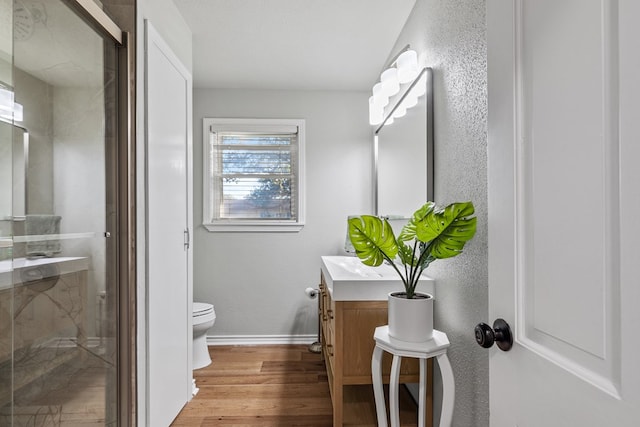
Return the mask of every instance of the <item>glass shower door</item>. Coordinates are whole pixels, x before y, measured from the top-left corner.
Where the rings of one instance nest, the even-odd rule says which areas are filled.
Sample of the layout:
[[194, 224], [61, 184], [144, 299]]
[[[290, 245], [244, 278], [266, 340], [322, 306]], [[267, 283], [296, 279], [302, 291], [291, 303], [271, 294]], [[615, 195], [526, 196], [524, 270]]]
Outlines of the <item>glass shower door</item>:
[[14, 191], [13, 179], [14, 173], [14, 141], [13, 116], [14, 104], [12, 87], [13, 83], [12, 71], [13, 57], [12, 22], [13, 22], [12, 1], [8, 0], [0, 0], [0, 22], [7, 25], [0, 25], [0, 426], [11, 425], [12, 415], [11, 403], [13, 399], [13, 356], [14, 334], [13, 309], [14, 297], [13, 274], [13, 233], [14, 211], [13, 201]]
[[[13, 173], [12, 160], [13, 156], [12, 125], [5, 120], [0, 119], [0, 406], [4, 406], [7, 402], [11, 402], [13, 387], [12, 383], [13, 361], [13, 343], [14, 339], [12, 317], [14, 296], [12, 279], [13, 275], [13, 205], [12, 201]], [[0, 411], [0, 425], [5, 425], [3, 421], [5, 415]]]
[[[12, 22], [12, 51], [8, 57], [10, 73], [0, 84], [11, 94], [13, 106], [21, 111], [0, 124], [0, 198], [8, 198], [12, 210], [0, 214], [0, 323], [0, 426], [117, 425], [118, 414], [117, 280], [114, 243], [108, 232], [115, 216], [114, 162], [117, 142], [118, 92], [117, 43], [104, 36], [76, 13], [74, 2], [58, 0], [30, 2], [0, 0], [3, 6], [2, 22]], [[11, 180], [6, 180], [6, 168], [11, 165]], [[0, 71], [8, 67], [0, 63]]]

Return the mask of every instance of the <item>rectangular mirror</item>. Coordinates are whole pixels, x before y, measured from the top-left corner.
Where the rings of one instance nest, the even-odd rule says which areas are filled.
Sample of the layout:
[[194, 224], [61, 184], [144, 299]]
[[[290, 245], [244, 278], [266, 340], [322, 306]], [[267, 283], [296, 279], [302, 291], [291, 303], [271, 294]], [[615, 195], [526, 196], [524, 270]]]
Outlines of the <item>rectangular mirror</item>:
[[[374, 209], [376, 215], [391, 218], [408, 218], [427, 201], [433, 199], [433, 83], [432, 70], [425, 67], [412, 84], [389, 104], [387, 116], [374, 133], [374, 184]], [[394, 118], [394, 113], [411, 90], [424, 91], [425, 95], [418, 98], [418, 102], [414, 107], [407, 109], [406, 115]]]

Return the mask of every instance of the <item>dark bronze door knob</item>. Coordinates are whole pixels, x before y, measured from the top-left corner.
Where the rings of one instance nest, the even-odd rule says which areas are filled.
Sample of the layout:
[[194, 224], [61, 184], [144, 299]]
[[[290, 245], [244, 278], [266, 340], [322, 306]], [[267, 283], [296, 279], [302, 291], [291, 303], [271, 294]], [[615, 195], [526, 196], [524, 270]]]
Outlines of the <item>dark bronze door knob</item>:
[[482, 348], [489, 348], [496, 342], [499, 348], [504, 351], [509, 351], [513, 344], [513, 336], [510, 328], [507, 322], [502, 319], [497, 319], [493, 324], [493, 328], [484, 323], [479, 323], [475, 328], [475, 335], [476, 341]]

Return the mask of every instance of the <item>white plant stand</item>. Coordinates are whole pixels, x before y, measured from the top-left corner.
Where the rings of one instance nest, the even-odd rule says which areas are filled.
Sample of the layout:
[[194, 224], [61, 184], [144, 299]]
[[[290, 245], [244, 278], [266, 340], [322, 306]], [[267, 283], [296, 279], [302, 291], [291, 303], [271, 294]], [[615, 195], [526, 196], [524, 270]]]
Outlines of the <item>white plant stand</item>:
[[420, 358], [419, 408], [418, 421], [418, 427], [425, 427], [425, 414], [424, 405], [426, 400], [427, 368], [427, 359], [436, 357], [441, 372], [443, 387], [443, 396], [440, 427], [449, 427], [452, 421], [455, 392], [455, 387], [453, 373], [447, 354], [447, 349], [450, 345], [447, 335], [443, 332], [434, 329], [432, 340], [417, 343], [401, 341], [390, 337], [388, 333], [388, 325], [375, 328], [374, 339], [376, 343], [372, 358], [372, 376], [378, 423], [378, 427], [387, 427], [387, 418], [382, 379], [382, 356], [384, 351], [393, 355], [390, 377], [389, 398], [391, 427], [399, 427], [399, 403], [398, 396], [400, 368], [402, 357]]

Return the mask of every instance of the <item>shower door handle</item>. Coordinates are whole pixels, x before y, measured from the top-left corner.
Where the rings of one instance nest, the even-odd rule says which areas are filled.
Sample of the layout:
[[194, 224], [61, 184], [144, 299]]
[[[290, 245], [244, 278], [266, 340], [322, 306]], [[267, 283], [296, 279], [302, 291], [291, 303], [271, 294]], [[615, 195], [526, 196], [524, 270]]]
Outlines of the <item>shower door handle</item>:
[[188, 228], [184, 230], [184, 251], [189, 250], [190, 246], [190, 232]]

